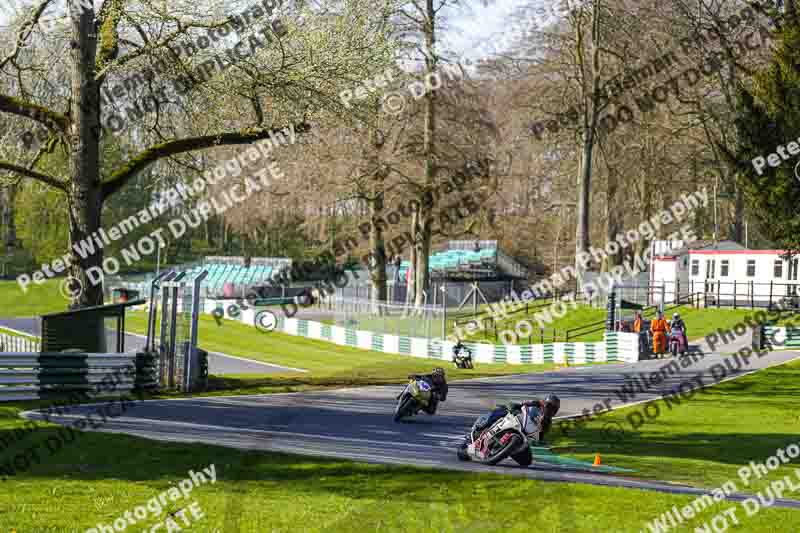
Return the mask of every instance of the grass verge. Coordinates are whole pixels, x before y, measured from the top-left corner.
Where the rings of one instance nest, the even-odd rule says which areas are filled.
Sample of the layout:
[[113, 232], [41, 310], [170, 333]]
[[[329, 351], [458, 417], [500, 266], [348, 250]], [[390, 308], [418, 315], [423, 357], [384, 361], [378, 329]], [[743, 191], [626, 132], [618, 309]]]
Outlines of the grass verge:
[[68, 306], [69, 302], [59, 291], [59, 284], [61, 279], [47, 281], [40, 285], [32, 283], [27, 286], [27, 291], [23, 291], [17, 281], [0, 281], [0, 300], [3, 304], [0, 308], [0, 318], [34, 317], [43, 314], [66, 311]]
[[[751, 461], [762, 462], [790, 443], [800, 443], [800, 418], [797, 413], [796, 399], [800, 391], [800, 361], [795, 361], [688, 394], [686, 398], [677, 397], [678, 404], [661, 399], [650, 403], [613, 411], [573, 428], [561, 421], [551, 430], [555, 445], [566, 446], [562, 451], [590, 461], [597, 452], [611, 464], [636, 469], [641, 476], [672, 481], [700, 487], [716, 487], [728, 480], [733, 480], [741, 491], [761, 490], [771, 481], [792, 473], [792, 467], [787, 464], [747, 486], [739, 481], [737, 470]], [[795, 459], [792, 464], [800, 467], [800, 459]], [[800, 500], [800, 493], [793, 497]]]
[[[175, 513], [196, 500], [205, 517], [191, 523], [190, 531], [258, 533], [384, 531], [480, 532], [497, 530], [520, 532], [634, 532], [675, 505], [682, 507], [693, 501], [691, 497], [627, 489], [547, 482], [490, 474], [452, 472], [257, 452], [246, 452], [214, 446], [159, 442], [123, 435], [80, 433], [73, 442], [57, 447], [49, 444], [59, 437], [54, 425], [29, 432], [24, 440], [0, 452], [0, 465], [33, 444], [40, 444], [38, 459], [27, 472], [0, 480], [0, 527], [25, 532], [73, 532], [112, 523], [127, 511], [133, 511], [195, 472], [214, 464], [217, 481], [195, 487], [188, 498], [169, 501], [161, 513], [142, 520], [130, 531], [143, 531], [172, 514], [177, 524], [184, 526]], [[749, 532], [773, 532], [778, 522], [782, 531], [793, 531], [800, 527], [800, 512], [781, 509], [765, 509], [756, 517], [746, 518], [740, 505], [728, 502], [711, 506], [686, 524], [691, 531], [732, 505]], [[0, 439], [23, 427], [17, 404], [0, 406]], [[718, 466], [720, 449], [714, 458], [697, 465], [697, 471]], [[733, 427], [732, 432], [744, 431], [744, 427]]]
[[[389, 354], [338, 345], [328, 342], [304, 338], [276, 332], [264, 333], [237, 321], [223, 320], [219, 326], [211, 316], [200, 316], [199, 343], [203, 349], [269, 363], [308, 370], [308, 373], [286, 373], [280, 374], [212, 376], [209, 385], [212, 393], [245, 394], [276, 392], [293, 392], [321, 388], [392, 384], [404, 382], [409, 373], [427, 373], [437, 365], [446, 368], [448, 380], [538, 372], [555, 369], [553, 364], [532, 365], [492, 364], [477, 364], [475, 369], [457, 369], [447, 360], [436, 360]], [[126, 330], [141, 334], [146, 331], [146, 313], [130, 313], [126, 320]]]

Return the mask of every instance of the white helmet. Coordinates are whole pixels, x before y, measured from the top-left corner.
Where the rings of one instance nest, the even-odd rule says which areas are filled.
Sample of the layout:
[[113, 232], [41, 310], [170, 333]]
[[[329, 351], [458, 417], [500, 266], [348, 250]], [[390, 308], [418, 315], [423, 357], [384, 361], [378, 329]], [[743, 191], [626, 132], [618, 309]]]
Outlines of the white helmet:
[[677, 312], [673, 314], [673, 319], [678, 319], [679, 317], [679, 312], [678, 314]]

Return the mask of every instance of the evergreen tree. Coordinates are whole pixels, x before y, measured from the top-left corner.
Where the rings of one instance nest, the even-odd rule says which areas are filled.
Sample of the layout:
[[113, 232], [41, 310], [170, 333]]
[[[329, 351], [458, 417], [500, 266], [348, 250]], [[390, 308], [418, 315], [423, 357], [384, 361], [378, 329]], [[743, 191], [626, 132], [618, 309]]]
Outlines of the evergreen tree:
[[746, 199], [765, 236], [790, 253], [800, 253], [800, 165], [796, 156], [775, 167], [766, 164], [759, 174], [752, 162], [757, 156], [766, 158], [781, 146], [789, 153], [788, 144], [800, 138], [800, 24], [796, 15], [796, 0], [787, 0], [785, 12], [774, 11], [770, 14], [775, 22], [773, 37], [773, 58], [766, 66], [754, 75], [752, 88], [741, 86], [739, 90], [735, 123], [737, 138], [736, 153], [723, 150], [739, 169], [738, 178], [746, 193]]

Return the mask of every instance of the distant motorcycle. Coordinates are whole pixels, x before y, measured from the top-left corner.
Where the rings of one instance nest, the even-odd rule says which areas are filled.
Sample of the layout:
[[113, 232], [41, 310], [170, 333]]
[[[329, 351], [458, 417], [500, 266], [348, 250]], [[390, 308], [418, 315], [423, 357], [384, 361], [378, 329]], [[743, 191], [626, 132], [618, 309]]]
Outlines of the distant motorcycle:
[[688, 350], [685, 340], [685, 331], [680, 327], [677, 326], [672, 329], [669, 344], [671, 353], [673, 357], [686, 354]]
[[469, 350], [466, 346], [462, 346], [453, 356], [452, 362], [457, 366], [455, 367], [465, 369], [470, 369], [474, 368], [471, 350]]
[[527, 467], [534, 461], [530, 446], [533, 442], [538, 442], [534, 437], [538, 429], [533, 417], [539, 411], [534, 407], [522, 405], [519, 414], [515, 414], [503, 408], [496, 410], [492, 414], [478, 418], [467, 436], [457, 450], [457, 455], [460, 460], [467, 461], [473, 460], [488, 465], [494, 465], [510, 457], [521, 466]]
[[399, 422], [402, 418], [412, 416], [416, 414], [421, 410], [429, 405], [432, 395], [432, 390], [431, 386], [427, 381], [420, 379], [411, 379], [399, 396], [394, 415], [394, 421]]

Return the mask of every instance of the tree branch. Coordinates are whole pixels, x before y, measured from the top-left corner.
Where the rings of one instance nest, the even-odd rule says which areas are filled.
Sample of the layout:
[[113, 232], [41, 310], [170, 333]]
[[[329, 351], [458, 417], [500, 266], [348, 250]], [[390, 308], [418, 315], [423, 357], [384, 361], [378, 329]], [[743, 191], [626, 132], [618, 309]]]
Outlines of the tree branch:
[[68, 126], [68, 119], [65, 115], [51, 111], [47, 108], [36, 104], [30, 103], [14, 97], [3, 94], [0, 94], [0, 112], [13, 114], [34, 120], [43, 124], [49, 128], [66, 133]]
[[19, 29], [15, 40], [14, 48], [7, 56], [0, 61], [0, 69], [4, 68], [8, 62], [15, 61], [21, 49], [30, 36], [43, 12], [51, 2], [53, 0], [43, 0], [40, 4], [34, 8], [29, 19], [25, 21]]
[[[129, 180], [148, 165], [158, 160], [182, 153], [225, 145], [235, 145], [250, 144], [269, 137], [271, 133], [279, 133], [289, 126], [282, 128], [262, 128], [197, 137], [173, 140], [147, 149], [141, 152], [128, 161], [122, 168], [112, 174], [111, 179], [103, 183], [102, 198], [106, 198], [118, 191]], [[294, 124], [295, 133], [305, 133], [311, 129], [309, 123]]]
[[58, 180], [57, 178], [34, 171], [34, 170], [16, 165], [7, 161], [0, 160], [0, 169], [7, 170], [29, 178], [35, 179], [64, 192], [67, 192], [67, 187], [65, 183]]

